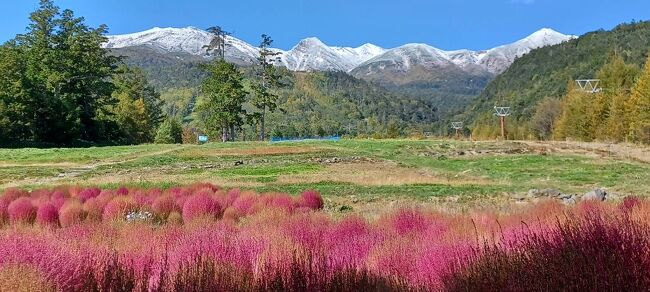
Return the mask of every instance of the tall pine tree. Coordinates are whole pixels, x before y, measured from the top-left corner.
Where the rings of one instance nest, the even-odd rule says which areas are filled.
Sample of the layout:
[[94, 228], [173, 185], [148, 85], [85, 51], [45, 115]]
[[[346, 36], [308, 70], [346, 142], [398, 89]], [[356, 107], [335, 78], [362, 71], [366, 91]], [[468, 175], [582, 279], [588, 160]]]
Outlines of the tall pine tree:
[[259, 46], [259, 53], [257, 65], [257, 74], [258, 80], [253, 86], [254, 95], [250, 103], [260, 111], [255, 116], [260, 125], [259, 136], [259, 140], [265, 140], [266, 136], [266, 120], [267, 112], [273, 112], [277, 109], [278, 95], [271, 90], [279, 86], [281, 77], [273, 63], [273, 59], [277, 57], [280, 53], [271, 50], [270, 47], [274, 41], [267, 35], [262, 35], [262, 40]]
[[241, 127], [245, 111], [243, 108], [243, 104], [246, 100], [247, 93], [243, 86], [243, 75], [234, 64], [229, 63], [222, 59], [218, 59], [205, 66], [208, 76], [204, 81], [202, 87], [202, 98], [196, 108], [197, 117], [207, 128], [220, 131], [223, 142], [235, 140], [235, 129]]
[[25, 34], [19, 35], [13, 40], [4, 45], [0, 57], [0, 64], [12, 64], [16, 65], [6, 72], [15, 73], [6, 75], [0, 85], [0, 94], [4, 95], [0, 111], [15, 111], [7, 114], [15, 116], [20, 121], [12, 121], [9, 130], [3, 132], [6, 140], [64, 143], [69, 143], [76, 140], [97, 141], [103, 139], [102, 126], [98, 117], [112, 101], [110, 96], [113, 89], [110, 78], [116, 67], [118, 59], [108, 55], [101, 45], [105, 40], [106, 26], [101, 26], [97, 29], [88, 28], [83, 22], [83, 18], [75, 17], [71, 10], [60, 11], [50, 0], [41, 0], [38, 9], [30, 15], [30, 23]]

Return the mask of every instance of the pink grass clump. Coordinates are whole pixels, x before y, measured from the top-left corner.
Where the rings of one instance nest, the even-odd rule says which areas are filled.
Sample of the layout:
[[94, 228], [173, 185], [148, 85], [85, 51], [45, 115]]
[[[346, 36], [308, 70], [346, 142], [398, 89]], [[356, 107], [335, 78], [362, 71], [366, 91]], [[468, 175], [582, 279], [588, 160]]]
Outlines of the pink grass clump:
[[8, 205], [13, 201], [18, 198], [23, 196], [27, 196], [28, 193], [22, 190], [14, 188], [9, 188], [4, 191], [0, 197], [0, 202], [4, 202]]
[[414, 210], [404, 209], [397, 212], [393, 217], [388, 219], [390, 222], [391, 226], [399, 235], [403, 235], [417, 233], [421, 233], [425, 231], [431, 225], [432, 221], [428, 218], [421, 212]]
[[221, 211], [221, 207], [217, 201], [204, 191], [202, 191], [192, 196], [185, 201], [182, 210], [182, 217], [184, 222], [189, 222], [199, 217], [216, 218], [220, 215]]
[[40, 205], [37, 211], [36, 218], [37, 223], [43, 226], [57, 226], [59, 222], [59, 216], [57, 207], [50, 203], [47, 203]]
[[116, 192], [117, 195], [120, 196], [125, 196], [129, 194], [129, 192], [128, 188], [124, 187], [120, 187]]
[[138, 206], [132, 198], [125, 196], [119, 196], [114, 198], [109, 202], [105, 206], [103, 212], [102, 218], [104, 221], [123, 220], [128, 212], [137, 210]]
[[313, 210], [319, 210], [323, 208], [324, 206], [324, 202], [319, 192], [314, 190], [309, 190], [302, 193], [301, 193], [299, 201], [300, 205], [303, 207], [309, 208]]
[[74, 225], [79, 224], [84, 220], [84, 213], [82, 204], [77, 201], [69, 201], [62, 207], [59, 213], [59, 222], [62, 227], [69, 227]]
[[12, 222], [19, 223], [29, 223], [33, 222], [36, 216], [36, 207], [32, 203], [31, 199], [27, 197], [20, 197], [9, 204], [7, 209], [9, 218]]
[[101, 191], [101, 189], [97, 188], [85, 188], [87, 189], [83, 189], [78, 195], [79, 200], [80, 199], [82, 203], [89, 199], [94, 198], [100, 195]]
[[173, 198], [171, 195], [162, 195], [153, 200], [152, 209], [156, 215], [166, 218], [170, 215], [169, 214], [175, 211], [180, 211], [180, 208], [177, 207]]

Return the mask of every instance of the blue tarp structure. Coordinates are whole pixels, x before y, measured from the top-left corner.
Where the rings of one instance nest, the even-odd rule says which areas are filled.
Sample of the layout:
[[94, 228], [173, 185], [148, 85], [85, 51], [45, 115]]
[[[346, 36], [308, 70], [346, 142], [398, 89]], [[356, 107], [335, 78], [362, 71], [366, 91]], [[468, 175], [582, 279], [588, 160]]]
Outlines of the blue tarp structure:
[[316, 137], [294, 138], [271, 137], [270, 143], [292, 142], [314, 141], [338, 141], [340, 140], [340, 136], [329, 136], [325, 137]]
[[198, 138], [198, 142], [202, 144], [208, 142], [208, 136], [206, 135], [199, 135]]

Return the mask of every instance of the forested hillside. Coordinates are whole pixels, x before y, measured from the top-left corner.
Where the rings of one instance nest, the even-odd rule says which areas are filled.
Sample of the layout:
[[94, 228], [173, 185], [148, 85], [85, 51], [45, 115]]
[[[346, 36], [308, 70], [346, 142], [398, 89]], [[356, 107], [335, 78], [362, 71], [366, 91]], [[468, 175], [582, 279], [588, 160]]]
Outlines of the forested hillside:
[[132, 66], [140, 68], [145, 71], [150, 80], [151, 84], [160, 90], [188, 87], [194, 87], [198, 88], [206, 74], [200, 67], [200, 64], [204, 64], [207, 60], [200, 57], [182, 53], [161, 53], [153, 49], [142, 46], [140, 47], [113, 49], [108, 50], [111, 55], [122, 57], [124, 62]]
[[316, 135], [344, 134], [353, 135], [371, 135], [387, 137], [395, 137], [413, 132], [433, 131], [433, 123], [439, 119], [436, 106], [429, 100], [399, 96], [379, 87], [341, 72], [324, 72], [320, 73], [292, 73], [291, 84], [280, 93], [279, 106], [282, 111], [271, 115], [275, 135], [290, 137]]
[[[276, 90], [278, 97], [278, 110], [268, 115], [267, 128], [272, 137], [302, 137], [336, 135], [394, 137], [426, 132], [433, 132], [440, 118], [436, 105], [428, 100], [398, 96], [384, 89], [341, 72], [324, 72], [304, 73], [282, 70], [284, 86]], [[202, 93], [198, 87], [182, 87], [180, 88], [162, 88], [161, 98], [165, 101], [165, 111], [168, 115], [182, 119], [191, 128], [204, 128], [192, 113]], [[255, 139], [255, 130], [248, 124], [242, 127], [243, 138], [248, 140]], [[253, 107], [247, 102], [243, 108], [253, 113]], [[247, 71], [247, 79], [251, 79], [251, 72]], [[246, 87], [250, 93], [250, 81]]]
[[[481, 91], [490, 79], [488, 75], [469, 76], [447, 70], [443, 72], [434, 73], [420, 72], [419, 80], [403, 80], [404, 85], [384, 84], [377, 82], [363, 80], [342, 72], [293, 72], [286, 70], [282, 70], [291, 80], [298, 76], [312, 76], [321, 81], [322, 85], [315, 89], [321, 94], [331, 95], [344, 90], [350, 95], [365, 97], [351, 100], [368, 102], [377, 97], [378, 103], [368, 103], [368, 107], [387, 103], [380, 100], [385, 96], [390, 96], [390, 103], [398, 106], [397, 110], [402, 111], [406, 108], [413, 109], [412, 116], [406, 117], [405, 112], [400, 113], [404, 117], [397, 119], [408, 123], [401, 123], [406, 125], [412, 121], [420, 119], [420, 111], [428, 111], [435, 107], [437, 119], [444, 119], [463, 110]], [[177, 110], [180, 103], [185, 106], [190, 104], [186, 94], [189, 90], [198, 95], [200, 85], [206, 74], [201, 68], [201, 64], [206, 64], [209, 60], [204, 58], [184, 53], [160, 53], [153, 49], [145, 47], [111, 49], [111, 55], [121, 56], [128, 65], [144, 69], [152, 85], [158, 89], [168, 104], [176, 104], [172, 112]], [[241, 69], [251, 78], [252, 67], [240, 65]], [[427, 103], [420, 108], [415, 108], [415, 102]], [[339, 120], [339, 123], [350, 125], [350, 121]], [[333, 108], [321, 108], [325, 111], [333, 111]], [[339, 99], [335, 95], [327, 98]], [[417, 127], [417, 123], [407, 125]], [[289, 91], [284, 91], [285, 98]], [[434, 127], [430, 124], [429, 131]]]
[[[267, 127], [273, 136], [296, 137], [332, 135], [366, 135], [380, 137], [408, 135], [412, 132], [426, 132], [447, 133], [436, 127], [444, 116], [440, 109], [453, 109], [457, 111], [470, 100], [470, 93], [444, 96], [409, 92], [410, 94], [396, 92], [357, 78], [343, 72], [292, 72], [283, 68], [277, 68], [282, 73], [284, 86], [277, 89], [279, 111], [270, 114]], [[181, 53], [173, 55], [159, 53], [149, 48], [125, 49], [112, 50], [112, 54], [123, 57], [125, 62], [131, 66], [142, 68], [147, 74], [150, 81], [161, 93], [161, 97], [165, 102], [165, 111], [168, 115], [182, 119], [189, 126], [195, 128], [204, 128], [195, 122], [196, 117], [191, 114], [201, 94], [200, 86], [206, 75], [201, 67], [209, 61], [199, 57]], [[255, 69], [249, 66], [239, 66], [248, 81], [254, 79]], [[246, 139], [254, 139], [254, 131], [247, 124], [242, 129]], [[252, 91], [248, 85], [248, 92]]]
[[598, 78], [605, 64], [615, 56], [620, 58], [627, 64], [642, 67], [650, 49], [650, 22], [638, 22], [620, 25], [610, 31], [602, 30], [586, 34], [576, 39], [557, 45], [537, 49], [518, 59], [502, 74], [494, 79], [468, 109], [462, 118], [473, 122], [473, 131], [476, 137], [495, 137], [498, 132], [497, 119], [493, 117], [493, 106], [510, 106], [512, 114], [509, 125], [510, 138], [529, 138], [540, 135], [530, 122], [538, 110], [538, 104], [547, 97], [562, 100], [576, 79], [585, 79]]

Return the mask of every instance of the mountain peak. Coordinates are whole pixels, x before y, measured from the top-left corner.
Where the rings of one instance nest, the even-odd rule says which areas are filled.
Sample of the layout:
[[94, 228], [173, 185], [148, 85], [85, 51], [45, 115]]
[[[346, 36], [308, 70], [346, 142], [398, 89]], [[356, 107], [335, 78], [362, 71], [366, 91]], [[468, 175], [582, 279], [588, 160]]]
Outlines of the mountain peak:
[[569, 37], [566, 35], [558, 32], [550, 28], [543, 28], [533, 33], [524, 39], [536, 38], [545, 37]]
[[315, 37], [307, 37], [309, 38], [302, 39], [298, 44], [298, 45], [315, 46], [326, 46], [319, 38]]

